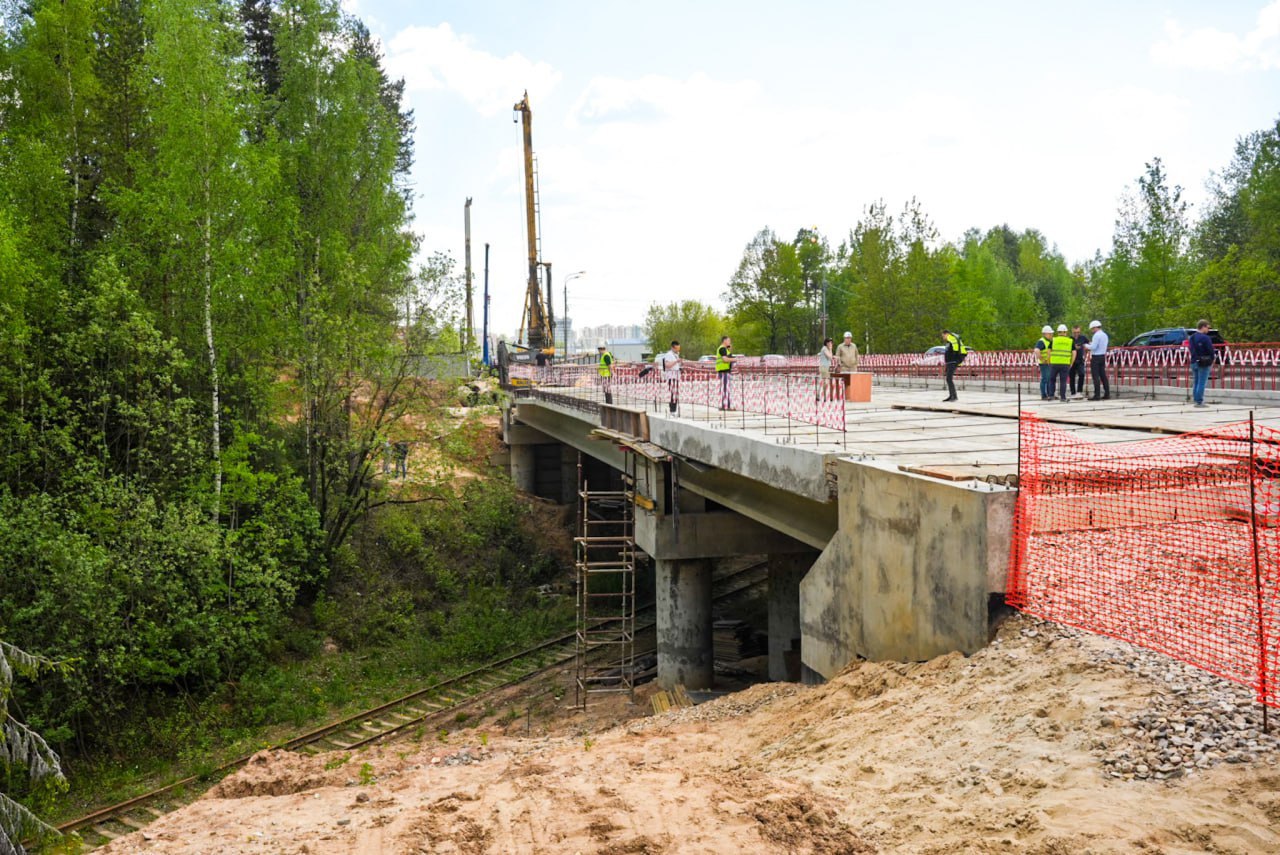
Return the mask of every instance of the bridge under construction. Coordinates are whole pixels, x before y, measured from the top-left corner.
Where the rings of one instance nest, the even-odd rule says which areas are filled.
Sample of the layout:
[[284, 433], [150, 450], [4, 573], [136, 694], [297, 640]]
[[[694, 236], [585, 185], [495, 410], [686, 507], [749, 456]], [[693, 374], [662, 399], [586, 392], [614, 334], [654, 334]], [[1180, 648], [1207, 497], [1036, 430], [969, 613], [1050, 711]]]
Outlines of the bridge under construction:
[[1208, 409], [1193, 409], [1181, 391], [1129, 390], [1111, 401], [1035, 402], [1019, 397], [1020, 378], [968, 377], [958, 403], [943, 403], [937, 369], [878, 375], [870, 402], [845, 402], [841, 381], [820, 379], [806, 368], [742, 373], [727, 394], [713, 373], [686, 363], [677, 386], [638, 366], [614, 372], [608, 405], [593, 366], [546, 367], [517, 389], [502, 419], [512, 478], [525, 491], [569, 503], [579, 497], [581, 456], [595, 483], [629, 472], [634, 548], [650, 556], [655, 567], [659, 684], [709, 689], [713, 682], [711, 575], [715, 561], [746, 555], [768, 556], [769, 676], [795, 680], [795, 662], [807, 682], [830, 678], [856, 659], [924, 660], [954, 650], [971, 653], [988, 643], [991, 614], [1008, 589], [1020, 470], [1021, 427], [1031, 418], [1055, 426], [1057, 442], [1121, 451], [1136, 442], [1214, 429], [1253, 418], [1261, 430], [1280, 427], [1280, 394], [1238, 391]]

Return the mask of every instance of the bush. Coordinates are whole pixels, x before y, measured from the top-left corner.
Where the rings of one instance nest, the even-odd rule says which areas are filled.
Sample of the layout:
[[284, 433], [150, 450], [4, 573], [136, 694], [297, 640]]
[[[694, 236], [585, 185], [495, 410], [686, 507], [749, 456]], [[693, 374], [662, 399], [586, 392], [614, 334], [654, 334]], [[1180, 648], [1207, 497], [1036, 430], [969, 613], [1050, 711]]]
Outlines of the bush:
[[73, 664], [69, 675], [45, 678], [37, 692], [24, 693], [23, 708], [55, 738], [63, 741], [76, 731], [88, 743], [128, 706], [137, 703], [139, 690], [186, 690], [213, 685], [259, 660], [286, 623], [299, 588], [313, 571], [309, 545], [315, 538], [315, 517], [295, 495], [298, 484], [280, 479], [263, 491], [260, 504], [236, 529], [222, 528], [201, 503], [186, 498], [165, 502], [118, 478], [85, 481], [76, 493], [60, 496], [37, 494], [20, 499], [0, 491], [0, 614], [6, 615], [5, 633], [16, 642]]

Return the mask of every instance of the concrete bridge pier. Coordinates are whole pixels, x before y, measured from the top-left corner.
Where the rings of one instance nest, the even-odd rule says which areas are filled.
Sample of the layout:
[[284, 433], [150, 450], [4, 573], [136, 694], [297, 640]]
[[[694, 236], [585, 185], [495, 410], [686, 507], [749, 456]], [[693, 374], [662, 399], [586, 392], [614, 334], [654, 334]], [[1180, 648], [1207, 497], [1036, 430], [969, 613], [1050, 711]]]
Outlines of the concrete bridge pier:
[[802, 631], [800, 616], [800, 584], [818, 556], [815, 551], [795, 554], [769, 554], [768, 559], [768, 677], [775, 681], [799, 681]]
[[513, 482], [518, 490], [531, 494], [536, 492], [536, 457], [535, 446], [531, 444], [510, 444], [510, 471]]
[[710, 689], [713, 683], [712, 602], [712, 561], [705, 558], [683, 559], [659, 559], [655, 560], [656, 567], [657, 651], [658, 660], [657, 679], [659, 685], [668, 688], [681, 684], [690, 689]]
[[656, 511], [641, 511], [636, 518], [636, 545], [656, 561], [658, 684], [667, 690], [680, 683], [691, 689], [711, 688], [713, 681], [712, 606], [712, 559], [765, 554], [786, 570], [779, 577], [779, 607], [769, 606], [779, 614], [779, 631], [787, 635], [778, 656], [785, 662], [785, 650], [794, 638], [799, 639], [799, 580], [813, 560], [813, 548], [738, 513], [725, 510], [692, 511], [687, 508], [708, 507], [703, 499], [682, 493], [675, 498], [680, 504], [680, 514], [661, 514]]

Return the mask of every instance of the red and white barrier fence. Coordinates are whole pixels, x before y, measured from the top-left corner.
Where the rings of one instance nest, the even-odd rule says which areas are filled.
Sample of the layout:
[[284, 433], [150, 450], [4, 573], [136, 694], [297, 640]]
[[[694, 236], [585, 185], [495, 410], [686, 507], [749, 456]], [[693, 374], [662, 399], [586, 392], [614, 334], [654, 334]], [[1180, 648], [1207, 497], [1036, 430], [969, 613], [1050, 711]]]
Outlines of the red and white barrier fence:
[[674, 401], [678, 412], [715, 414], [736, 412], [778, 417], [842, 432], [845, 428], [844, 386], [839, 379], [821, 379], [814, 368], [800, 370], [794, 361], [781, 364], [760, 363], [739, 369], [737, 363], [726, 379], [715, 371], [713, 364], [684, 361], [671, 378], [655, 365], [640, 363], [614, 363], [611, 378], [601, 378], [595, 366], [568, 364], [541, 366], [514, 364], [509, 367], [508, 383], [516, 388], [529, 387], [552, 393], [562, 389], [581, 399], [600, 402], [610, 399], [614, 404], [666, 411]]
[[[1189, 387], [1191, 383], [1189, 351], [1186, 344], [1154, 347], [1117, 347], [1108, 349], [1106, 361], [1110, 383], [1115, 387], [1136, 388], [1163, 386]], [[1217, 346], [1217, 360], [1210, 376], [1211, 388], [1258, 391], [1280, 391], [1280, 343], [1228, 344]], [[957, 376], [968, 379], [1038, 383], [1039, 377], [1038, 354], [1029, 348], [1025, 350], [972, 352], [957, 371]], [[862, 357], [860, 368], [881, 376], [932, 377], [941, 372], [942, 360], [938, 357], [915, 354], [875, 354]]]

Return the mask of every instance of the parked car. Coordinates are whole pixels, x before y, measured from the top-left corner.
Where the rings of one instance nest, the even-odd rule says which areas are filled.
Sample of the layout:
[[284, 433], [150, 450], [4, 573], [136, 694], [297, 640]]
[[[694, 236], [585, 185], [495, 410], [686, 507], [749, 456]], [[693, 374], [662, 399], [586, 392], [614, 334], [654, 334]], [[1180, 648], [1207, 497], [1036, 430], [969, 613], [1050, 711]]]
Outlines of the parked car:
[[[1196, 328], [1164, 328], [1148, 331], [1138, 335], [1127, 342], [1126, 347], [1188, 346], [1191, 335], [1196, 332]], [[1208, 334], [1214, 345], [1216, 361], [1220, 363], [1226, 361], [1229, 356], [1229, 352], [1227, 344], [1217, 329], [1209, 329]]]
[[916, 360], [914, 364], [919, 365], [940, 365], [944, 362], [945, 354], [947, 349], [947, 345], [936, 345], [929, 348]]
[[698, 360], [699, 363], [713, 363], [716, 359], [716, 355], [701, 355]]
[[[1158, 346], [1179, 345], [1187, 342], [1196, 328], [1165, 328], [1148, 331], [1136, 336], [1127, 342], [1126, 346]], [[1208, 334], [1216, 347], [1226, 343], [1217, 329], [1210, 329]]]

